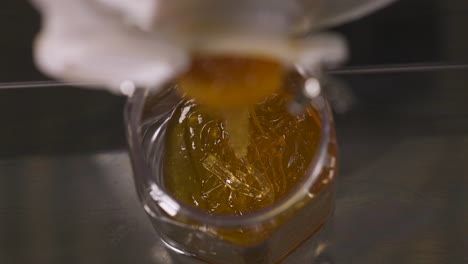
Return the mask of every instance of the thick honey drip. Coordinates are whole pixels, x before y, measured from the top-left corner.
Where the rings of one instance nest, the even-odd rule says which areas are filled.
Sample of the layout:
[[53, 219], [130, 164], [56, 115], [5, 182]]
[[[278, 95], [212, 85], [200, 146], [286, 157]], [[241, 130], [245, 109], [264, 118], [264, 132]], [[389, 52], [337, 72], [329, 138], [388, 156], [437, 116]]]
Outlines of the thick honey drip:
[[244, 156], [238, 157], [230, 143], [231, 135], [222, 116], [210, 112], [194, 100], [186, 100], [176, 109], [168, 126], [167, 134], [164, 181], [166, 189], [180, 200], [192, 206], [213, 214], [230, 215], [242, 215], [271, 205], [286, 195], [304, 176], [315, 154], [320, 134], [320, 126], [314, 111], [310, 109], [300, 116], [291, 115], [285, 107], [290, 98], [284, 93], [275, 93], [262, 101], [247, 108], [245, 115], [247, 116], [247, 133], [248, 137], [247, 150]]
[[187, 97], [195, 99], [211, 111], [219, 112], [225, 120], [225, 130], [229, 132], [230, 136], [230, 143], [237, 157], [243, 157], [247, 154], [248, 138], [248, 108], [259, 102], [279, 89], [283, 81], [284, 70], [282, 66], [278, 61], [266, 58], [251, 58], [241, 57], [205, 55], [206, 56], [194, 56], [190, 67], [187, 72], [180, 77], [178, 81], [178, 87]]

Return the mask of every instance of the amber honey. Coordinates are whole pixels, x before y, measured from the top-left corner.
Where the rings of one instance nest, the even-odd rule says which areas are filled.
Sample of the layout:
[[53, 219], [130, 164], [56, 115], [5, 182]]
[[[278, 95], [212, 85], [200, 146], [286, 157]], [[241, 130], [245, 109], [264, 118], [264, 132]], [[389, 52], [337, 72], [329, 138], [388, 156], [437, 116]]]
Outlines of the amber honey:
[[284, 92], [272, 94], [260, 102], [249, 107], [246, 114], [248, 122], [246, 128], [248, 132], [247, 154], [239, 159], [230, 143], [231, 137], [222, 115], [208, 111], [194, 99], [188, 99], [181, 103], [174, 113], [167, 130], [166, 153], [164, 180], [165, 187], [178, 199], [194, 207], [212, 214], [231, 215], [243, 215], [271, 205], [283, 197], [302, 180], [316, 152], [320, 133], [320, 126], [313, 110], [309, 109], [302, 114], [297, 116], [289, 113], [286, 106], [291, 97]]

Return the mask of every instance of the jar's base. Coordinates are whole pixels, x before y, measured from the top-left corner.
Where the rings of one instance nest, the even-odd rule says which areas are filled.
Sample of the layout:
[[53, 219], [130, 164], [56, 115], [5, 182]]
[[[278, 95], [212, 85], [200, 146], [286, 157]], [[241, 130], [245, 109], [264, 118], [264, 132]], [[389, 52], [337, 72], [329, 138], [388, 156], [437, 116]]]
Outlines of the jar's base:
[[224, 256], [218, 255], [213, 252], [206, 253], [213, 253], [213, 257], [199, 255], [183, 250], [183, 245], [177, 246], [177, 243], [161, 237], [162, 242], [168, 250], [170, 256], [174, 263], [181, 264], [202, 264], [206, 263], [219, 264], [237, 263], [246, 264], [254, 263], [267, 264], [273, 263], [292, 264], [308, 263], [315, 264], [333, 264], [332, 258], [328, 254], [330, 242], [330, 238], [333, 227], [333, 222], [330, 218], [324, 225], [320, 227], [318, 231], [305, 240], [302, 244], [295, 248], [283, 257], [275, 260], [269, 258], [267, 251], [268, 245], [259, 246], [254, 248], [245, 248], [241, 249], [233, 247], [231, 254], [237, 255], [235, 259], [231, 256]]

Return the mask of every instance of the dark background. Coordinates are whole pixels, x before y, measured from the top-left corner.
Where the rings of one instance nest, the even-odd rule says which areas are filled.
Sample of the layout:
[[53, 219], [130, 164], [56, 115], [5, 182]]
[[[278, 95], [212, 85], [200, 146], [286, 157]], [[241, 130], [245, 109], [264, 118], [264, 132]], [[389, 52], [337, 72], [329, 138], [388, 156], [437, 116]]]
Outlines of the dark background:
[[[447, 71], [338, 76], [349, 87], [355, 103], [349, 111], [335, 115], [340, 148], [340, 163], [334, 233], [330, 245], [337, 249], [329, 256], [338, 263], [468, 263], [468, 195], [468, 70]], [[123, 117], [125, 99], [105, 92], [66, 87], [0, 90], [0, 263], [171, 263], [154, 234], [135, 196], [126, 150]], [[348, 38], [352, 56], [346, 67], [416, 63], [468, 63], [468, 0], [402, 0], [389, 7], [363, 19], [332, 29], [342, 33]], [[47, 80], [35, 68], [32, 61], [31, 44], [39, 28], [39, 16], [26, 1], [6, 0], [0, 6], [0, 83]]]

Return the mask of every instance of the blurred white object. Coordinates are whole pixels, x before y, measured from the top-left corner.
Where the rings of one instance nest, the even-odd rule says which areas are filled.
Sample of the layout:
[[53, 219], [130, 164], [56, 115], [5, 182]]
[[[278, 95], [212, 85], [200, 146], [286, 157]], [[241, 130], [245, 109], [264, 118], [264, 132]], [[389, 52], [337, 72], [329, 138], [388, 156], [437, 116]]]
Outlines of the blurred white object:
[[36, 41], [35, 46], [35, 58], [38, 65], [45, 73], [57, 78], [72, 81], [81, 81], [97, 83], [115, 92], [119, 92], [121, 83], [130, 80], [138, 86], [150, 87], [168, 80], [184, 68], [188, 61], [186, 52], [172, 43], [168, 43], [152, 34], [147, 34], [124, 24], [119, 14], [96, 4], [88, 0], [35, 0], [43, 15], [42, 31]]
[[319, 67], [324, 63], [337, 64], [346, 58], [346, 46], [340, 37], [329, 34], [324, 35], [316, 34], [308, 38], [290, 38], [295, 34], [357, 17], [386, 3], [391, 0], [344, 0], [340, 1], [322, 0], [206, 0], [202, 1], [184, 0], [32, 0], [41, 12], [43, 20], [42, 30], [35, 43], [35, 57], [37, 65], [48, 75], [62, 80], [97, 83], [116, 93], [121, 93], [121, 84], [131, 82], [134, 86], [156, 89], [184, 70], [190, 62], [190, 54], [194, 52], [273, 56], [290, 66], [298, 64], [305, 69]]

